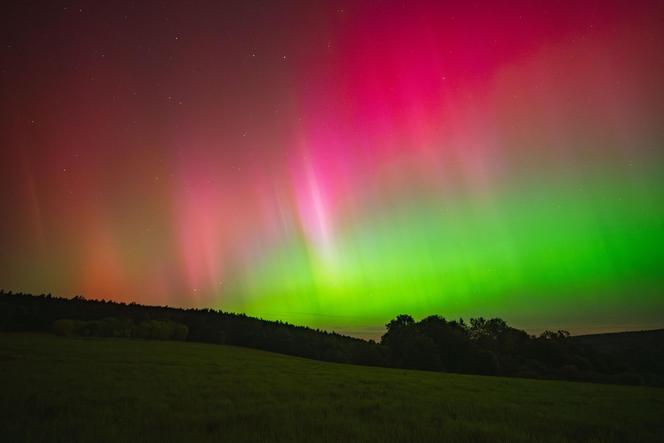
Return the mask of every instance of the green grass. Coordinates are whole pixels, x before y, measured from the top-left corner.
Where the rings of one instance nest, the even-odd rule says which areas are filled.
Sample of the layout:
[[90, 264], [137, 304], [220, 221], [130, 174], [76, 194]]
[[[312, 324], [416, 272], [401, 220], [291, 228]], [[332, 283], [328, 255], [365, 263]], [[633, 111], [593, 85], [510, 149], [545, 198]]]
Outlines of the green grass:
[[109, 339], [62, 338], [35, 334], [0, 334], [0, 440], [8, 442], [33, 441], [203, 441], [244, 442], [259, 441], [310, 442], [314, 441], [509, 442], [533, 441], [542, 442], [587, 441], [591, 442], [664, 441], [664, 389], [445, 374], [325, 363], [243, 348], [192, 343]]

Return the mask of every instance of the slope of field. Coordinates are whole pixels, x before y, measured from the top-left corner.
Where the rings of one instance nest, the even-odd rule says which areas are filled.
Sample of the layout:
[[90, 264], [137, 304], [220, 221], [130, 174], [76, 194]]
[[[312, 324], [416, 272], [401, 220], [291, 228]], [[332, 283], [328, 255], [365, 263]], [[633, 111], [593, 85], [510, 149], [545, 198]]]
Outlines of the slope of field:
[[332, 364], [241, 348], [193, 343], [110, 339], [63, 338], [36, 334], [0, 334], [0, 427], [3, 441], [213, 441], [236, 442], [267, 441], [368, 441], [551, 442], [591, 441], [595, 442], [664, 441], [664, 389], [460, 375]]

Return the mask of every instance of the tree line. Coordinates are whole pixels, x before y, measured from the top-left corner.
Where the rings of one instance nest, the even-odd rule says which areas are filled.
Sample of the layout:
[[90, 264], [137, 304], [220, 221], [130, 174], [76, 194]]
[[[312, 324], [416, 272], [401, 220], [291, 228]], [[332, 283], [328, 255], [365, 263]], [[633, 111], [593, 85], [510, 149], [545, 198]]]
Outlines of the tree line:
[[58, 335], [71, 335], [193, 341], [243, 346], [326, 361], [376, 366], [476, 374], [587, 381], [606, 383], [664, 385], [664, 352], [661, 347], [634, 348], [627, 353], [613, 353], [599, 350], [586, 341], [574, 339], [565, 331], [548, 331], [536, 336], [510, 326], [502, 319], [471, 318], [467, 323], [462, 319], [452, 321], [436, 314], [417, 321], [410, 315], [400, 315], [386, 324], [386, 331], [379, 342], [365, 340], [278, 321], [271, 321], [210, 309], [183, 309], [161, 306], [148, 306], [100, 300], [88, 300], [79, 296], [69, 299], [43, 294], [38, 296], [0, 291], [0, 331], [31, 331], [52, 332]]

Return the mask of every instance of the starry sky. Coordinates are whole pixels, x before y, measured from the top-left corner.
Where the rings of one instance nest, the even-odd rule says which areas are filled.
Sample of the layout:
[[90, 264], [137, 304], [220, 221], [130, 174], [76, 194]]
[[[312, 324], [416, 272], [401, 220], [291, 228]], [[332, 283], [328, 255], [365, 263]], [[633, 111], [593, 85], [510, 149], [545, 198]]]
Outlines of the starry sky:
[[515, 326], [531, 330], [566, 328], [574, 333], [664, 327], [664, 4], [655, 1], [511, 2], [319, 1], [66, 2], [28, 0], [2, 5], [0, 23], [0, 287], [10, 290], [185, 307], [209, 307], [369, 337], [380, 336], [385, 322], [397, 314], [501, 317]]

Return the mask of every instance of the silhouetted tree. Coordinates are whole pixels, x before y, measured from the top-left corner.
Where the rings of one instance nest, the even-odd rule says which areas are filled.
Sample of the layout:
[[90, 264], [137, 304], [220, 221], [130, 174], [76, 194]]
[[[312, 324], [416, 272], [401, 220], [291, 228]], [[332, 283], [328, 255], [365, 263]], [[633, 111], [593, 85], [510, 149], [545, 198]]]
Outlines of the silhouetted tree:
[[382, 338], [381, 343], [389, 348], [393, 359], [396, 365], [401, 367], [408, 368], [436, 370], [441, 369], [441, 363], [435, 343], [430, 337], [420, 331], [417, 327], [413, 318], [409, 315], [402, 314], [398, 316], [386, 325], [387, 331]]

